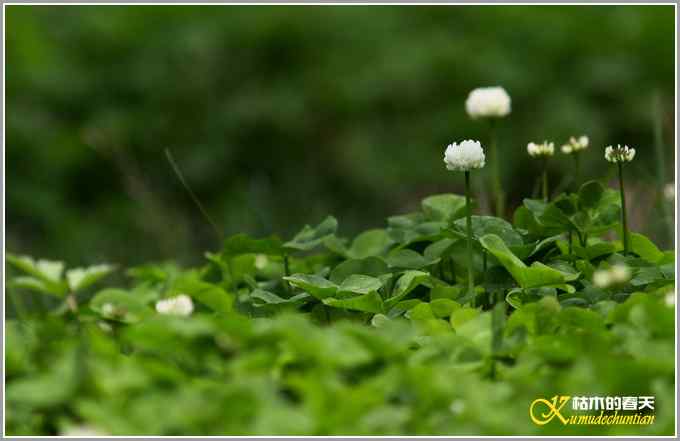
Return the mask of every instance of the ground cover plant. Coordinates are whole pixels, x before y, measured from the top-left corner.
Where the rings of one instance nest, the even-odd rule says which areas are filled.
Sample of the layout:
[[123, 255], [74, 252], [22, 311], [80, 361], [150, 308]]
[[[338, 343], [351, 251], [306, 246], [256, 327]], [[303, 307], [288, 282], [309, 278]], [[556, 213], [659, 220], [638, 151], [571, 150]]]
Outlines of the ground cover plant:
[[[498, 154], [486, 157], [481, 143], [469, 140], [449, 145], [444, 160], [454, 179], [465, 176], [466, 194], [437, 194], [424, 198], [418, 211], [397, 214], [354, 237], [345, 237], [335, 216], [311, 222], [290, 238], [235, 235], [223, 239], [221, 246], [206, 253], [204, 264], [187, 269], [171, 262], [119, 269], [112, 265], [66, 269], [64, 263], [8, 254], [7, 262], [13, 269], [6, 289], [17, 315], [6, 321], [6, 388], [7, 434], [15, 435], [92, 434], [133, 435], [522, 435], [555, 434], [595, 435], [672, 434], [674, 429], [675, 254], [626, 226], [624, 166], [634, 158], [635, 150], [620, 146], [603, 149], [603, 156], [617, 167], [621, 187], [612, 190], [596, 180], [573, 182], [569, 190], [551, 195], [544, 163], [555, 154], [554, 143], [528, 143], [528, 157], [542, 159], [541, 198], [526, 198], [509, 219], [478, 212], [469, 181], [486, 177], [479, 171]], [[528, 409], [534, 400], [558, 396], [655, 396], [653, 425], [593, 425], [533, 424]], [[503, 117], [510, 109], [494, 107], [493, 96], [468, 105], [475, 117]], [[587, 136], [570, 140], [561, 150], [569, 155], [588, 147]], [[37, 292], [48, 300], [26, 307], [27, 292]], [[126, 276], [123, 282], [106, 282], [113, 271]]]

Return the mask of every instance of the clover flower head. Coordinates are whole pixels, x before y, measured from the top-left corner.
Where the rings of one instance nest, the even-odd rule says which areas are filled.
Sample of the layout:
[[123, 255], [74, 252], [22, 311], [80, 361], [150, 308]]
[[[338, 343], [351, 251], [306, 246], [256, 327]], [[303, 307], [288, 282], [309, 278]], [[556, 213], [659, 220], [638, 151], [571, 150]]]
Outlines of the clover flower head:
[[627, 282], [631, 277], [631, 271], [629, 267], [625, 265], [621, 264], [616, 264], [611, 267], [609, 271], [611, 279], [614, 284], [622, 284]]
[[450, 403], [449, 408], [450, 412], [455, 415], [459, 415], [463, 413], [467, 407], [465, 402], [461, 399], [455, 399]]
[[561, 151], [565, 154], [569, 154], [573, 153], [578, 152], [587, 148], [589, 144], [589, 138], [584, 135], [577, 138], [570, 137], [569, 141], [561, 147]]
[[593, 273], [593, 281], [594, 285], [600, 288], [605, 288], [609, 287], [612, 283], [611, 278], [609, 271], [605, 270], [598, 270]]
[[672, 182], [665, 185], [663, 190], [664, 196], [667, 200], [672, 202], [675, 198], [675, 184], [676, 183]]
[[479, 141], [471, 140], [465, 140], [461, 142], [449, 144], [446, 149], [444, 155], [444, 162], [448, 170], [459, 171], [467, 171], [484, 167], [485, 163], [485, 155], [482, 147]]
[[257, 254], [255, 257], [255, 268], [259, 270], [260, 270], [264, 269], [267, 265], [268, 263], [268, 259], [267, 255], [263, 254]]
[[194, 308], [193, 303], [190, 297], [184, 294], [180, 294], [178, 296], [160, 300], [156, 303], [156, 311], [161, 314], [184, 316], [188, 316], [192, 313]]
[[630, 148], [626, 146], [617, 145], [616, 147], [610, 146], [606, 147], [605, 152], [605, 159], [608, 161], [613, 163], [628, 162], [632, 161], [635, 156], [636, 152], [634, 148]]
[[104, 303], [101, 308], [101, 311], [104, 316], [112, 317], [118, 314], [118, 309], [114, 304], [110, 303]]
[[538, 144], [539, 143], [530, 142], [527, 146], [527, 150], [528, 154], [532, 157], [548, 157], [554, 155], [554, 143], [546, 141], [542, 143]]
[[503, 87], [498, 86], [494, 87], [483, 87], [472, 90], [468, 96], [465, 104], [468, 115], [473, 119], [493, 117], [503, 117], [509, 114], [511, 109], [511, 99], [506, 91]]
[[675, 295], [673, 291], [674, 290], [670, 290], [664, 297], [664, 302], [667, 306], [672, 307], [674, 307], [676, 302], [675, 301]]
[[594, 285], [600, 288], [607, 288], [614, 285], [622, 285], [629, 281], [632, 275], [629, 267], [623, 264], [616, 264], [608, 269], [599, 269], [593, 273], [593, 281]]

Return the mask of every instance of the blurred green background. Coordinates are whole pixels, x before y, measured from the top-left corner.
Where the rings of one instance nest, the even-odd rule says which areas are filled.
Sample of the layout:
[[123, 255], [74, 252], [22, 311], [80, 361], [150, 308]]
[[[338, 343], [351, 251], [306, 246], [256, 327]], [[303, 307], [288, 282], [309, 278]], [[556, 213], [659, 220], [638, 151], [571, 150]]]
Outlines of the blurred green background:
[[[500, 125], [501, 166], [511, 208], [533, 192], [539, 166], [525, 155], [527, 141], [554, 140], [559, 147], [570, 135], [590, 134], [592, 147], [585, 153], [586, 177], [607, 179], [614, 186], [614, 170], [601, 158], [605, 144], [625, 143], [638, 149], [638, 159], [628, 168], [632, 227], [671, 247], [668, 218], [658, 214], [673, 211], [657, 189], [672, 178], [674, 159], [674, 8], [670, 6], [375, 6], [371, 7], [329, 6], [8, 6], [6, 18], [6, 156], [7, 248], [13, 252], [67, 260], [71, 266], [109, 260], [128, 266], [146, 260], [176, 259], [189, 263], [199, 260], [204, 250], [220, 247], [215, 236], [177, 179], [163, 154], [166, 147], [172, 150], [189, 183], [225, 233], [278, 234], [285, 237], [330, 213], [340, 219], [340, 234], [351, 235], [367, 227], [383, 227], [385, 216], [414, 209], [424, 195], [437, 192], [462, 192], [462, 176], [444, 170], [442, 152], [451, 141], [470, 138], [487, 139], [485, 123], [468, 119], [463, 106], [468, 92], [478, 86], [503, 85], [512, 97], [512, 114]], [[570, 174], [570, 159], [559, 153], [551, 163], [551, 182], [557, 183]], [[488, 198], [480, 175], [476, 180], [482, 211]]]

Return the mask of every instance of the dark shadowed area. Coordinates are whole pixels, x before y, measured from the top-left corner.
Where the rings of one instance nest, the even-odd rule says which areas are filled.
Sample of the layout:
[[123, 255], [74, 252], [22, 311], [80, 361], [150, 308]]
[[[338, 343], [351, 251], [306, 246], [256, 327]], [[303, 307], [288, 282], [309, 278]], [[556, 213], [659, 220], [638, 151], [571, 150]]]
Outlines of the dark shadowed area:
[[[463, 104], [471, 88], [502, 84], [512, 97], [512, 114], [499, 125], [501, 168], [511, 210], [537, 191], [538, 165], [525, 154], [527, 141], [553, 140], [559, 146], [572, 135], [589, 134], [592, 143], [584, 158], [584, 178], [600, 178], [609, 165], [603, 158], [604, 146], [623, 142], [637, 149], [637, 160], [627, 169], [631, 226], [669, 247], [672, 204], [663, 200], [662, 187], [673, 179], [674, 23], [673, 6], [511, 7], [506, 6], [424, 7], [161, 7], [9, 6], [7, 10], [6, 97], [7, 246], [12, 252], [65, 260], [74, 266], [108, 260], [129, 266], [147, 260], [199, 261], [205, 249], [219, 249], [219, 241], [169, 166], [163, 149], [170, 148], [194, 191], [224, 233], [277, 234], [287, 238], [306, 223], [316, 224], [329, 213], [339, 218], [341, 234], [351, 235], [367, 227], [382, 227], [384, 217], [413, 209], [426, 194], [462, 191], [462, 176], [445, 171], [442, 154], [448, 142], [471, 138], [487, 141], [486, 124], [468, 119]], [[571, 174], [571, 159], [558, 153], [550, 163], [550, 180], [556, 186]], [[476, 182], [482, 212], [490, 199], [480, 175]], [[610, 166], [608, 185], [615, 186], [615, 169]]]

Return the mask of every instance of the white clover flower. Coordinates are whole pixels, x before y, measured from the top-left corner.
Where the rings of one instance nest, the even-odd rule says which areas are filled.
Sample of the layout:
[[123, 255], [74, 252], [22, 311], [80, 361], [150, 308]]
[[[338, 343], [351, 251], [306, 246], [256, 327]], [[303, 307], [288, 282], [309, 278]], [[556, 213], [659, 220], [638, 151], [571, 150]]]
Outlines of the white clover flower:
[[634, 148], [630, 148], [626, 146], [617, 145], [616, 147], [610, 146], [606, 147], [605, 152], [605, 159], [610, 162], [615, 163], [624, 162], [628, 162], [632, 161], [635, 156], [636, 152]]
[[561, 147], [561, 151], [566, 154], [570, 154], [576, 152], [578, 152], [587, 148], [589, 144], [589, 137], [583, 135], [578, 138], [571, 136], [567, 144], [565, 144]]
[[109, 333], [113, 331], [113, 327], [108, 323], [104, 321], [100, 321], [98, 322], [97, 323], [98, 327], [104, 332]]
[[676, 302], [675, 301], [675, 295], [673, 291], [671, 290], [666, 294], [664, 298], [664, 302], [667, 306], [672, 307], [674, 307]]
[[622, 285], [629, 281], [632, 275], [631, 270], [629, 267], [623, 264], [614, 264], [611, 268], [598, 270], [593, 273], [593, 281], [594, 285], [600, 288], [607, 288], [613, 285]]
[[455, 142], [447, 146], [444, 156], [444, 162], [448, 170], [461, 171], [467, 171], [484, 167], [485, 163], [485, 157], [483, 149], [479, 141], [469, 140], [464, 140], [459, 144]]
[[268, 263], [268, 259], [267, 255], [263, 254], [257, 254], [255, 257], [255, 263], [254, 261], [255, 268], [260, 270], [264, 269], [267, 265]]
[[463, 413], [465, 411], [466, 407], [466, 402], [461, 399], [455, 399], [450, 403], [449, 410], [450, 412], [455, 415], [459, 415]]
[[614, 264], [609, 271], [610, 277], [613, 284], [622, 284], [627, 282], [631, 277], [631, 271], [629, 267], [625, 265], [621, 264]]
[[532, 157], [548, 157], [554, 155], [554, 143], [546, 141], [542, 142], [544, 143], [539, 144], [532, 142], [527, 145], [527, 150], [528, 154]]
[[191, 314], [194, 308], [193, 303], [190, 297], [184, 294], [181, 294], [177, 296], [161, 300], [156, 303], [156, 311], [161, 314], [175, 315], [180, 316], [187, 316]]
[[672, 182], [665, 185], [663, 190], [664, 196], [667, 200], [672, 202], [675, 198], [675, 183]]
[[612, 283], [611, 276], [608, 270], [598, 270], [593, 273], [593, 281], [594, 285], [600, 288], [605, 288], [609, 287]]
[[114, 304], [110, 303], [106, 303], [102, 305], [101, 310], [101, 311], [103, 315], [111, 317], [117, 314], [117, 309]]
[[471, 91], [465, 103], [467, 113], [472, 119], [488, 117], [503, 117], [509, 114], [511, 109], [511, 100], [508, 94], [503, 87], [484, 87], [478, 88]]

